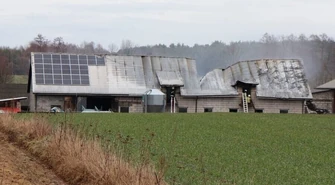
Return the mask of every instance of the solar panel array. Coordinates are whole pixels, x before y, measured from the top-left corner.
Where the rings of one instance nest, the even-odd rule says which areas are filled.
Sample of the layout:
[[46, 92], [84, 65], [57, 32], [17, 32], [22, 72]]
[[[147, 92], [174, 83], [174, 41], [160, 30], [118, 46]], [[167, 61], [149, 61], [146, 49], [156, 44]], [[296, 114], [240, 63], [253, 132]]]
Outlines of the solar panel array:
[[82, 55], [60, 54], [34, 54], [34, 56], [36, 84], [49, 85], [89, 85], [89, 77], [88, 66], [93, 65], [100, 66], [104, 66], [105, 62], [103, 57], [92, 55]]

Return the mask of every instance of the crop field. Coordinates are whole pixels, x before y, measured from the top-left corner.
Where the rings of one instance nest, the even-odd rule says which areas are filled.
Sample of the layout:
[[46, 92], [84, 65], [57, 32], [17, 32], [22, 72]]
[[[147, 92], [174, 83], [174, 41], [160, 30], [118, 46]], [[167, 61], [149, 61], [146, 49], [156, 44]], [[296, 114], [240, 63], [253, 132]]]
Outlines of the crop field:
[[51, 120], [58, 123], [63, 122], [70, 123], [90, 135], [94, 135], [104, 140], [116, 149], [120, 150], [123, 158], [135, 162], [147, 160], [154, 164], [157, 171], [164, 172], [166, 181], [170, 184], [295, 184], [335, 184], [335, 115], [309, 115], [275, 114], [208, 113], [202, 114], [116, 114], [61, 114], [50, 115]]

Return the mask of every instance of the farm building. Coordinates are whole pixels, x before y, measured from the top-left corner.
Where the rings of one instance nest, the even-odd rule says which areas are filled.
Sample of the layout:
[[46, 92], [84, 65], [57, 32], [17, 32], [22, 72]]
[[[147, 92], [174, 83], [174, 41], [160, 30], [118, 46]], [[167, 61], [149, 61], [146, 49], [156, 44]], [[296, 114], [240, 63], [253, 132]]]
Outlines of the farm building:
[[[206, 74], [200, 82], [201, 91], [206, 94], [196, 97], [197, 102], [197, 106], [191, 106], [191, 112], [205, 112], [209, 111], [222, 112], [240, 112], [277, 113], [304, 113], [304, 101], [312, 98], [311, 92], [304, 73], [302, 61], [296, 60], [253, 60], [239, 62], [225, 69], [216, 69]], [[250, 97], [249, 103], [244, 108], [243, 97], [245, 91]]]
[[22, 100], [26, 100], [28, 98], [26, 97], [18, 97], [14, 98], [0, 99], [0, 113], [18, 113], [22, 111], [21, 109], [21, 105], [20, 101]]
[[239, 62], [225, 69], [216, 69], [210, 72], [199, 81], [195, 60], [186, 58], [175, 58], [152, 56], [85, 55], [50, 53], [31, 53], [31, 66], [29, 78], [30, 104], [30, 111], [49, 111], [51, 107], [59, 107], [65, 110], [81, 111], [81, 107], [92, 108], [96, 107], [102, 110], [111, 110], [115, 112], [144, 112], [142, 98], [143, 94], [151, 89], [159, 89], [166, 94], [166, 112], [188, 112], [236, 112], [293, 113], [303, 113], [304, 101], [312, 98], [311, 92], [304, 74], [302, 63], [298, 60], [259, 60]]
[[313, 91], [313, 101], [317, 107], [323, 108], [328, 110], [333, 113], [335, 113], [335, 79], [318, 87]]

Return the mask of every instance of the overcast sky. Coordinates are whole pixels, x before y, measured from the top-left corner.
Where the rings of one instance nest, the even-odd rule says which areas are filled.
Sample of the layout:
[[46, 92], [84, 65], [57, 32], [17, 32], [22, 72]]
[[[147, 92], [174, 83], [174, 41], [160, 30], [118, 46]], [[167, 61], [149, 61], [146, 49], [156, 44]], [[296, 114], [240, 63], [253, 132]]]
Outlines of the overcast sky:
[[259, 40], [265, 32], [276, 35], [301, 34], [318, 34], [325, 33], [329, 36], [335, 37], [334, 0], [28, 0], [0, 0], [0, 46], [16, 46], [25, 45], [40, 33], [50, 40], [56, 37], [63, 37], [65, 42], [79, 44], [85, 41], [93, 41], [107, 47], [111, 42], [119, 45], [123, 39], [128, 39], [139, 45], [151, 45], [160, 43], [169, 45], [171, 43], [184, 43], [190, 45], [197, 44], [209, 44], [217, 39], [226, 42], [234, 41]]

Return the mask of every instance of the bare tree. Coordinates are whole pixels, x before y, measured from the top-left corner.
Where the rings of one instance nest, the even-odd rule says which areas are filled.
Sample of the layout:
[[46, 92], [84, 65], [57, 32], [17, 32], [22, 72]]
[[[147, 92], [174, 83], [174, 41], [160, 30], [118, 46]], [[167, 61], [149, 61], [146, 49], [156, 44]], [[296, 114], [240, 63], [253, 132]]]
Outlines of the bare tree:
[[86, 54], [94, 54], [95, 52], [95, 43], [91, 41], [92, 42], [88, 42], [84, 41], [81, 45], [81, 51], [79, 52]]
[[96, 48], [95, 49], [95, 54], [106, 54], [110, 52], [103, 48], [104, 47], [100, 44], [97, 44]]
[[133, 51], [132, 49], [136, 46], [135, 45], [132, 41], [128, 40], [122, 40], [121, 46], [120, 49], [122, 54], [131, 55]]
[[225, 51], [226, 51], [227, 56], [229, 61], [229, 65], [237, 62], [241, 59], [242, 55], [241, 49], [241, 45], [240, 42], [231, 42], [230, 45], [227, 46]]
[[112, 53], [112, 54], [117, 52], [119, 48], [118, 47], [116, 44], [112, 43], [108, 45], [109, 52]]
[[11, 73], [12, 75], [11, 68], [8, 61], [6, 57], [2, 56], [0, 56], [0, 84], [8, 83], [10, 82], [12, 78]]

